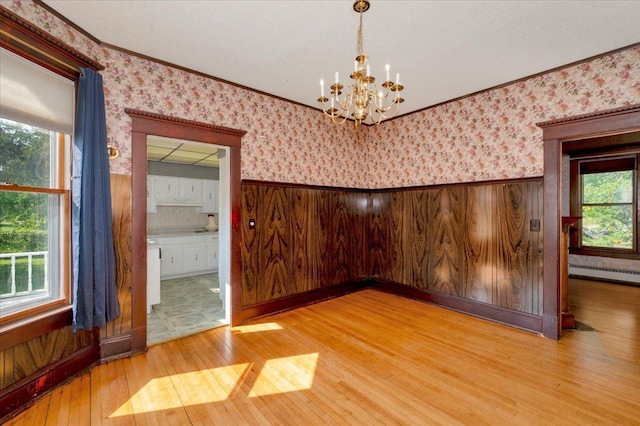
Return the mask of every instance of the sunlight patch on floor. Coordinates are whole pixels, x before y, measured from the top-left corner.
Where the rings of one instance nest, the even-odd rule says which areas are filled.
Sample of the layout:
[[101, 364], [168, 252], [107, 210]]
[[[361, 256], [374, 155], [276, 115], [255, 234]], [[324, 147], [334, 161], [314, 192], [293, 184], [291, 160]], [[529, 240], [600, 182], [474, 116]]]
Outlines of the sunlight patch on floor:
[[303, 390], [310, 389], [312, 386], [319, 355], [317, 352], [308, 354], [272, 359], [266, 361], [249, 394], [249, 397], [256, 397]]
[[227, 400], [252, 364], [245, 363], [185, 373], [176, 374], [151, 380], [145, 385], [109, 417], [129, 416], [133, 413], [150, 412], [173, 409], [190, 405], [205, 404]]
[[234, 334], [248, 333], [268, 331], [282, 330], [283, 329], [278, 323], [272, 322], [264, 323], [245, 325], [232, 327], [231, 330]]

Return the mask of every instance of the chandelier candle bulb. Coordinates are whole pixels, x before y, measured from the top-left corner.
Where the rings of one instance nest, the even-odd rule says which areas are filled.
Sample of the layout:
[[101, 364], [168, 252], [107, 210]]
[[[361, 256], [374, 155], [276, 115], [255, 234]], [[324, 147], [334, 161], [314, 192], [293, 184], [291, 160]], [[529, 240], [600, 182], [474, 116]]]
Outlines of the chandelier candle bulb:
[[370, 75], [370, 66], [371, 65], [367, 64], [366, 71], [366, 76], [369, 77]]
[[390, 65], [388, 64], [385, 65], [386, 75], [386, 80], [384, 81], [389, 81], [390, 79]]
[[396, 76], [395, 84], [398, 85], [399, 85], [399, 73], [397, 73]]
[[335, 75], [335, 83], [338, 84], [339, 82], [339, 72], [336, 72]]

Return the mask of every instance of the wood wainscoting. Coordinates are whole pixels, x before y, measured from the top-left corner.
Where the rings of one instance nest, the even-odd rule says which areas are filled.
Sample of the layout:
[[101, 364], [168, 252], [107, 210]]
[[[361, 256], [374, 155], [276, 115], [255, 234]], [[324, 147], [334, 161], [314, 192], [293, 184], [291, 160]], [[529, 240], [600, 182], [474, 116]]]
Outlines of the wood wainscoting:
[[[458, 185], [372, 193], [375, 208], [370, 223], [370, 235], [388, 235], [387, 239], [380, 237], [375, 239], [371, 247], [370, 275], [384, 284], [385, 290], [411, 296], [537, 331], [541, 331], [542, 299], [542, 235], [540, 231], [542, 216], [542, 179], [528, 179], [520, 181]], [[389, 284], [393, 283], [408, 286], [418, 291], [408, 291]]]
[[542, 235], [540, 231], [542, 216], [542, 178], [391, 190], [352, 190], [250, 181], [242, 182], [242, 211], [243, 263], [242, 300], [243, 320], [304, 305], [375, 285], [386, 291], [439, 304], [534, 331], [542, 331]]
[[356, 190], [311, 187], [250, 181], [242, 183], [242, 242], [243, 271], [242, 286], [242, 318], [246, 319], [295, 307], [354, 291], [363, 287], [360, 283], [367, 278], [365, 263], [368, 244], [365, 231], [367, 222], [368, 193]]

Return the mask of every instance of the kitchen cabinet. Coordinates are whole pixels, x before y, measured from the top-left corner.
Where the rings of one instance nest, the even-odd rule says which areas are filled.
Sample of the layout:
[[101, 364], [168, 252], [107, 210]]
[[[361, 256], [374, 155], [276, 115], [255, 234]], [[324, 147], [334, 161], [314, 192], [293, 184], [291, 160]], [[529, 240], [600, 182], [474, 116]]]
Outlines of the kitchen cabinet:
[[218, 213], [219, 209], [219, 180], [202, 180], [203, 188], [203, 202], [202, 213]]
[[164, 206], [202, 206], [202, 213], [218, 213], [219, 207], [219, 180], [185, 178], [169, 176], [148, 175], [147, 180], [147, 209], [148, 213], [157, 213], [157, 205]]
[[206, 242], [202, 241], [203, 242], [195, 242], [187, 244], [183, 247], [184, 253], [184, 272], [190, 272], [206, 270]]
[[156, 176], [156, 200], [176, 200], [180, 198], [180, 178], [168, 176]]
[[218, 258], [219, 248], [219, 240], [217, 235], [215, 236], [211, 236], [208, 240], [205, 247], [206, 253], [207, 269], [212, 270], [218, 270], [219, 264]]
[[184, 178], [167, 176], [155, 176], [155, 201], [157, 205], [172, 205], [201, 206], [203, 203], [203, 193], [202, 195], [203, 179]]
[[218, 268], [218, 247], [219, 241], [217, 233], [198, 233], [189, 235], [169, 237], [157, 237], [156, 239], [161, 247], [162, 252], [161, 265], [161, 275], [163, 279], [169, 278], [182, 277], [193, 275], [216, 272]]
[[162, 252], [161, 265], [161, 276], [163, 277], [182, 273], [184, 269], [183, 260], [183, 253], [184, 249], [182, 244], [166, 244], [162, 242], [162, 239], [158, 238], [158, 242], [160, 243]]
[[180, 199], [190, 202], [194, 202], [202, 205], [202, 193], [203, 179], [179, 178], [180, 192]]

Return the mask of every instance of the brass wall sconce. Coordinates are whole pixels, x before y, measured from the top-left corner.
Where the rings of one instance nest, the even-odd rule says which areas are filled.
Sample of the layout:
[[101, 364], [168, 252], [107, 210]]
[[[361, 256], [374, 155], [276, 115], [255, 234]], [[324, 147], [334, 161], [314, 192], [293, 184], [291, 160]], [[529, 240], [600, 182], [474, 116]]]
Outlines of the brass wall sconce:
[[108, 145], [107, 148], [108, 159], [111, 160], [117, 158], [119, 155], [119, 149], [112, 145]]

